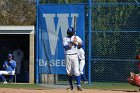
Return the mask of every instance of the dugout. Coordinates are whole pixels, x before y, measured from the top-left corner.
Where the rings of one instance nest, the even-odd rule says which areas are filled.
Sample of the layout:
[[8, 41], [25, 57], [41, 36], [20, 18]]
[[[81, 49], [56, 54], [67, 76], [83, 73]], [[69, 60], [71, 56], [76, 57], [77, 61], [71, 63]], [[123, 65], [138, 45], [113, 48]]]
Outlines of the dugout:
[[8, 53], [12, 53], [17, 46], [21, 46], [20, 47], [24, 54], [23, 60], [21, 62], [21, 66], [20, 75], [19, 73], [16, 77], [17, 79], [16, 81], [20, 83], [34, 83], [34, 29], [35, 31], [34, 26], [0, 26], [0, 69], [2, 69], [2, 65], [7, 56]]

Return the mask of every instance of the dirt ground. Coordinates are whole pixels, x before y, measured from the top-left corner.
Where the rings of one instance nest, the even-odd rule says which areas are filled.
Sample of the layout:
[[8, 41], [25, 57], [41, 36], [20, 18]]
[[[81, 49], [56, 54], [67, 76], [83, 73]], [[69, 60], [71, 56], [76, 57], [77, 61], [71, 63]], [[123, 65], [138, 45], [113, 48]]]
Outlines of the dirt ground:
[[94, 89], [85, 89], [82, 91], [77, 91], [75, 88], [73, 91], [64, 89], [47, 89], [49, 90], [43, 89], [34, 90], [30, 89], [21, 89], [7, 88], [0, 88], [0, 93], [140, 93], [137, 89], [137, 92], [136, 90], [132, 91], [134, 90], [108, 90]]

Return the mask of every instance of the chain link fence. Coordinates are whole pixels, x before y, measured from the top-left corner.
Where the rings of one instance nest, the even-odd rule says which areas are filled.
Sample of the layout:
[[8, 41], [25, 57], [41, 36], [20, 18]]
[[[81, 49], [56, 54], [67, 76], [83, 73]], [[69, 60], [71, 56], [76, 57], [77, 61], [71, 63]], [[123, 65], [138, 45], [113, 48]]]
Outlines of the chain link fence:
[[[105, 1], [107, 0], [94, 0], [92, 3], [92, 17], [91, 15], [92, 21], [91, 19], [92, 25], [91, 40], [91, 56], [90, 60], [91, 64], [91, 68], [89, 72], [88, 68], [88, 59], [86, 59], [85, 71], [86, 77], [89, 78], [87, 73], [90, 73], [91, 77], [91, 82], [126, 82], [130, 72], [131, 71], [138, 73], [138, 69], [137, 64], [138, 60], [135, 59], [136, 55], [140, 53], [140, 17], [139, 19], [140, 13], [140, 3], [136, 0], [108, 0], [108, 2]], [[85, 11], [86, 18], [85, 19], [85, 33], [86, 37], [85, 46], [86, 58], [88, 57], [88, 46], [89, 42], [88, 37], [88, 4], [88, 0], [46, 0], [45, 2], [41, 1], [40, 0], [41, 3], [50, 4], [70, 4], [68, 3], [74, 4], [85, 3], [86, 6]], [[63, 75], [58, 75], [58, 82], [68, 81], [67, 80], [67, 76]]]
[[[139, 61], [135, 59], [136, 55], [140, 52], [140, 25], [138, 16], [140, 16], [140, 10], [139, 12], [140, 6], [140, 5], [136, 3], [109, 3], [100, 4], [102, 3], [94, 4], [93, 2], [92, 9], [92, 21], [91, 44], [92, 44], [91, 51], [91, 72], [91, 82], [103, 81], [106, 82], [126, 82], [130, 72], [132, 71], [136, 73], [138, 73], [138, 69], [137, 64], [135, 64]], [[88, 40], [86, 40], [86, 44], [88, 44]], [[86, 48], [86, 54], [88, 51], [87, 50]]]
[[126, 82], [127, 79], [129, 75], [129, 72], [134, 71], [132, 72], [138, 73], [138, 68], [136, 63], [138, 62], [135, 58], [139, 50], [140, 44], [139, 46], [140, 33], [138, 32], [126, 32], [121, 31], [123, 32], [93, 32], [92, 35], [92, 46], [91, 51], [92, 49], [91, 61], [91, 82], [99, 81], [112, 82]]

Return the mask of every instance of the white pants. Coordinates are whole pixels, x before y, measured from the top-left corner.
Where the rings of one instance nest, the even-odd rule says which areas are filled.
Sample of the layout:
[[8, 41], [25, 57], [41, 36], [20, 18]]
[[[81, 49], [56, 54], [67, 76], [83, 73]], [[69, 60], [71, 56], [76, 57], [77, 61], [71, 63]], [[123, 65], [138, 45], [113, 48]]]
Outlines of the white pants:
[[5, 75], [15, 75], [15, 71], [0, 71], [0, 75], [4, 74]]
[[80, 63], [80, 74], [83, 74], [83, 70], [85, 65], [85, 60], [81, 60]]
[[66, 55], [66, 68], [67, 74], [71, 74], [77, 76], [81, 75], [80, 74], [79, 67], [78, 57], [76, 53], [75, 55]]

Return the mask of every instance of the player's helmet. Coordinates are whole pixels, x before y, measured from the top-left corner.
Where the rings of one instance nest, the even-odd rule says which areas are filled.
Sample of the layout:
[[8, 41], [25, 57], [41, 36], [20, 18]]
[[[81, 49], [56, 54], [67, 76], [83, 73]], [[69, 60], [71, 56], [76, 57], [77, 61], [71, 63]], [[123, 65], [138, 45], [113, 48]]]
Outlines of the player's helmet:
[[74, 35], [75, 33], [74, 28], [73, 27], [69, 27], [67, 30], [67, 35], [70, 37]]
[[12, 58], [12, 54], [10, 52], [8, 55], [8, 58]]

